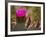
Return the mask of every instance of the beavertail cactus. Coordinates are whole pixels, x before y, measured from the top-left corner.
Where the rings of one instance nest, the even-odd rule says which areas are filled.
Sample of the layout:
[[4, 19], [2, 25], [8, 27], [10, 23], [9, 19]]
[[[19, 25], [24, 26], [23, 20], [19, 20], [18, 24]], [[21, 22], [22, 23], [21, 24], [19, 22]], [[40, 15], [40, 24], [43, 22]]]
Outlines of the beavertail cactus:
[[26, 11], [27, 11], [25, 7], [21, 7], [17, 9], [16, 10], [16, 15], [17, 17], [21, 17], [26, 15]]

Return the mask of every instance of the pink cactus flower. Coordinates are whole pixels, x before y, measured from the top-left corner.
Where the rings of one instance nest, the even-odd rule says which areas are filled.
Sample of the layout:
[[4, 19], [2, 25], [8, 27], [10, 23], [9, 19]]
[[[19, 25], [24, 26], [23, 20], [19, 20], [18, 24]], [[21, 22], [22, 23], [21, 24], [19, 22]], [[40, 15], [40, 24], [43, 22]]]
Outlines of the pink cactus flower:
[[20, 8], [16, 10], [16, 15], [17, 17], [21, 17], [26, 15], [26, 11], [27, 11], [25, 7], [20, 7]]

